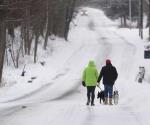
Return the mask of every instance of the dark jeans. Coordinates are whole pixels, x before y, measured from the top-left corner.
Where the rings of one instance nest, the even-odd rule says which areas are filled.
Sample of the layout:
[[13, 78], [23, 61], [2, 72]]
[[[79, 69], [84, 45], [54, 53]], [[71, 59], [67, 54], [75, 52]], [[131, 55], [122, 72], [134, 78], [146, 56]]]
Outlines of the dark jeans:
[[104, 95], [107, 99], [109, 95], [109, 98], [112, 98], [113, 92], [113, 86], [111, 85], [104, 85]]
[[91, 103], [94, 103], [95, 95], [95, 86], [87, 86], [87, 96], [89, 102], [90, 100], [90, 96], [91, 98]]

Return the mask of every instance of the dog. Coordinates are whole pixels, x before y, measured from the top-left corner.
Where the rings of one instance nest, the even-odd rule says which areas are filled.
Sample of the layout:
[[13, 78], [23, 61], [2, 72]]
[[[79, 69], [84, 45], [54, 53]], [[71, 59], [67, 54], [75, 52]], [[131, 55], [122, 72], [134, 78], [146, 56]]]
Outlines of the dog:
[[105, 102], [104, 93], [104, 91], [100, 91], [99, 93], [98, 91], [97, 98], [100, 98], [100, 104], [102, 99], [103, 103]]
[[119, 93], [116, 89], [113, 94], [113, 96], [114, 104], [117, 105], [119, 100]]

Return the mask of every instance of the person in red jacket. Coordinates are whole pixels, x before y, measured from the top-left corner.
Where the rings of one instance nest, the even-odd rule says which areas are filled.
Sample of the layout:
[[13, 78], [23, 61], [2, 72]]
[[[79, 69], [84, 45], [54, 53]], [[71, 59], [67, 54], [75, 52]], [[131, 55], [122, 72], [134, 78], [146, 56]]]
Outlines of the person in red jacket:
[[104, 94], [105, 100], [104, 104], [106, 104], [107, 106], [108, 102], [108, 97], [109, 99], [109, 104], [112, 105], [112, 101], [113, 89], [113, 85], [114, 85], [116, 80], [118, 76], [118, 74], [116, 68], [111, 64], [111, 60], [107, 59], [106, 62], [106, 66], [103, 66], [100, 72], [100, 74], [97, 81], [98, 82], [98, 86], [99, 85], [102, 78], [103, 78], [104, 90]]

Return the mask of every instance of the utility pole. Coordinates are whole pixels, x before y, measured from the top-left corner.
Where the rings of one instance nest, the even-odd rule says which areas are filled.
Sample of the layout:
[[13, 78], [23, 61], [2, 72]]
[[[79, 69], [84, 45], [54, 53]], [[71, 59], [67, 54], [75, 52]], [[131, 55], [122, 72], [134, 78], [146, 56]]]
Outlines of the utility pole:
[[132, 17], [132, 0], [129, 0], [129, 15], [130, 25], [130, 29], [131, 29]]

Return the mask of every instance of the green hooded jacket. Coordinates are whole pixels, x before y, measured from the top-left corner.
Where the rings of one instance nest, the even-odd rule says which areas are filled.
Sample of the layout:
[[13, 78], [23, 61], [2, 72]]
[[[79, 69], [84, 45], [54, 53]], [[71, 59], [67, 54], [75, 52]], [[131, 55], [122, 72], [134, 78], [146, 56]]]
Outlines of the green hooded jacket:
[[83, 73], [83, 81], [85, 82], [86, 86], [96, 86], [98, 77], [98, 72], [94, 63], [94, 61], [89, 61], [88, 67], [86, 67]]

